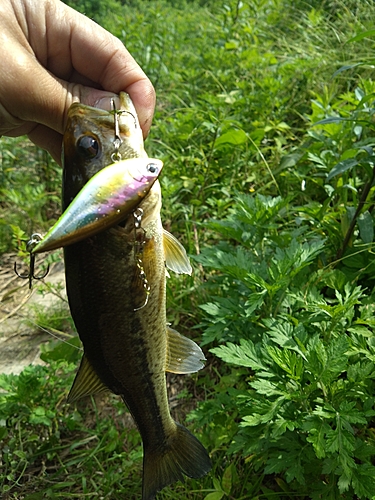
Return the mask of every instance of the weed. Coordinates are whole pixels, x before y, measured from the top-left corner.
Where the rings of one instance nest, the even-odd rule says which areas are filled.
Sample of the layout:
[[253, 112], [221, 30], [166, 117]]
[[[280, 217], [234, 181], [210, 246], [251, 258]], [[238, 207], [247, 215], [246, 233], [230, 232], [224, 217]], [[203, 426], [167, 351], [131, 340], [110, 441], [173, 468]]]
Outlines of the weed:
[[[374, 439], [371, 429], [374, 417], [374, 335], [372, 319], [373, 279], [366, 271], [372, 267], [373, 217], [367, 207], [373, 203], [368, 198], [373, 183], [372, 154], [370, 148], [357, 157], [356, 134], [350, 134], [352, 157], [349, 163], [347, 126], [354, 130], [362, 116], [362, 107], [352, 95], [348, 121], [337, 117], [320, 120], [320, 132], [309, 131], [309, 135], [319, 139], [321, 157], [310, 152], [317, 146], [312, 142], [306, 159], [319, 164], [306, 175], [306, 184], [319, 172], [326, 191], [326, 198], [318, 191], [304, 194], [306, 205], [298, 206], [289, 198], [238, 195], [237, 201], [228, 218], [210, 224], [227, 241], [210, 248], [204, 248], [196, 259], [206, 268], [215, 270], [205, 287], [210, 292], [211, 300], [201, 306], [205, 313], [203, 340], [206, 344], [219, 343], [210, 351], [227, 363], [241, 367], [238, 383], [227, 385], [226, 396], [214, 394], [193, 413], [198, 422], [214, 425], [217, 435], [221, 409], [225, 407], [223, 423], [240, 420], [227, 442], [232, 453], [254, 457], [255, 469], [281, 477], [290, 491], [311, 498], [332, 498], [342, 494], [346, 498], [370, 498], [375, 494]], [[336, 225], [342, 209], [352, 214], [352, 224], [340, 231]], [[365, 147], [367, 134], [371, 135], [372, 123], [367, 120], [360, 133], [364, 141], [358, 148]], [[362, 260], [368, 263], [362, 271], [352, 272], [350, 267]], [[334, 185], [327, 184], [339, 176], [345, 180]], [[363, 186], [358, 198], [354, 185]], [[314, 206], [314, 220], [307, 215]], [[368, 214], [362, 220], [357, 216], [361, 213]], [[329, 146], [322, 153], [322, 143]], [[365, 97], [357, 90], [355, 96]]]

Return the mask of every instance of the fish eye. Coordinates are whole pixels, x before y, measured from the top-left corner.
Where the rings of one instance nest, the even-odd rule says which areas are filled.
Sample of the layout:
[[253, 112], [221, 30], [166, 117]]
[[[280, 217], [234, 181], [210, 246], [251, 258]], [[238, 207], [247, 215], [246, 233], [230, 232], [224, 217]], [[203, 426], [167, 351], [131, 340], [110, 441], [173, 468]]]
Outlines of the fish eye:
[[152, 174], [157, 174], [158, 172], [158, 166], [154, 163], [149, 163], [146, 168], [148, 169], [146, 170]]
[[77, 143], [77, 147], [79, 154], [87, 159], [91, 159], [95, 158], [98, 154], [100, 149], [99, 143], [96, 138], [88, 135], [83, 135], [78, 139]]

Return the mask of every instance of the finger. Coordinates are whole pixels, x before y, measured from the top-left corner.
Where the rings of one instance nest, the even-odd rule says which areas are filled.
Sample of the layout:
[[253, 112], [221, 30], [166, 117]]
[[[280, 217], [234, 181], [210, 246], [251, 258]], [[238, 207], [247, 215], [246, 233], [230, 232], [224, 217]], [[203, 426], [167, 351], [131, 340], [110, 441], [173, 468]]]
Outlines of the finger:
[[[12, 71], [2, 76], [0, 94], [0, 134], [14, 135], [15, 130], [20, 134], [29, 132], [36, 122], [62, 134], [64, 130], [68, 109], [73, 102], [82, 102], [89, 105], [94, 105], [97, 100], [106, 95], [114, 96], [114, 94], [73, 83], [62, 81], [50, 74], [34, 59], [25, 54], [23, 48], [13, 51], [14, 59]], [[19, 75], [24, 75], [21, 79]]]
[[138, 117], [143, 133], [143, 137], [146, 138], [149, 132], [152, 122], [155, 106], [155, 92], [153, 88], [148, 85], [148, 82], [142, 82], [138, 81], [133, 84], [128, 86], [126, 90], [131, 97], [134, 105], [137, 112]]
[[61, 152], [62, 150], [62, 134], [59, 133], [43, 125], [36, 125], [27, 135], [32, 142], [38, 146], [48, 151], [56, 162], [61, 166], [62, 164]]
[[[49, 51], [46, 63], [49, 70], [62, 80], [83, 84], [113, 92], [117, 94], [121, 91], [129, 92], [135, 106], [144, 135], [147, 136], [151, 124], [155, 106], [155, 91], [150, 81], [131, 55], [124, 46], [121, 41], [92, 21], [63, 4], [59, 1], [57, 11], [52, 18], [47, 18], [47, 37], [50, 32], [54, 39], [49, 41]], [[60, 18], [60, 22], [56, 24], [56, 18]], [[52, 23], [48, 30], [48, 22]], [[55, 33], [58, 25], [58, 34]], [[58, 44], [52, 42], [59, 40]], [[88, 83], [85, 79], [89, 80], [92, 84]], [[76, 78], [78, 74], [81, 79]]]
[[[28, 23], [27, 28], [12, 22], [12, 17], [5, 11], [2, 22], [6, 24], [6, 30], [0, 32], [0, 44], [12, 47], [12, 57], [10, 62], [3, 58], [0, 62], [1, 83], [0, 94], [0, 106], [4, 107], [5, 113], [0, 119], [0, 134], [7, 133], [6, 126], [12, 131], [22, 121], [39, 123], [63, 134], [68, 109], [72, 103], [77, 101], [92, 105], [103, 95], [101, 88], [116, 93], [122, 90], [128, 91], [133, 99], [145, 137], [147, 135], [152, 119], [155, 101], [155, 92], [150, 82], [120, 41], [95, 23], [60, 2], [51, 0], [48, 10], [43, 17], [34, 3], [24, 2]], [[17, 124], [11, 123], [5, 118], [6, 112], [14, 117]], [[28, 39], [24, 37], [24, 32], [28, 34]]]

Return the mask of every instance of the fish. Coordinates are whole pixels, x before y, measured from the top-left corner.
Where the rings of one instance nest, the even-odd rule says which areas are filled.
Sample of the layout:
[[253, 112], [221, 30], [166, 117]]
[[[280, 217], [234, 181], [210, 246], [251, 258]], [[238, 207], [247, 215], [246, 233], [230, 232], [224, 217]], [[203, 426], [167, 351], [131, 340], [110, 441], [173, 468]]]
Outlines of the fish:
[[41, 241], [30, 249], [32, 254], [50, 251], [74, 243], [114, 225], [124, 219], [139, 203], [147, 194], [162, 171], [163, 164], [159, 159], [133, 158], [120, 161], [107, 166], [98, 172], [88, 181]]
[[[155, 180], [148, 192], [124, 218], [111, 227], [88, 232], [83, 240], [64, 246], [64, 255], [67, 293], [72, 316], [84, 349], [83, 357], [67, 401], [73, 402], [82, 397], [108, 390], [121, 397], [132, 415], [142, 438], [143, 458], [142, 500], [154, 500], [158, 491], [184, 477], [201, 478], [210, 471], [212, 465], [207, 450], [189, 430], [171, 417], [168, 401], [165, 372], [180, 373], [193, 373], [204, 367], [205, 356], [196, 343], [180, 334], [166, 322], [166, 268], [181, 274], [191, 274], [192, 269], [185, 250], [178, 240], [163, 228], [160, 214], [162, 201], [160, 182]], [[114, 113], [75, 103], [70, 107], [63, 142], [63, 209], [68, 208], [84, 186], [101, 170], [113, 162], [114, 155], [120, 161], [136, 158], [148, 158], [144, 148], [142, 133], [133, 103], [127, 93], [119, 93], [120, 106], [117, 114], [118, 142], [113, 139]]]

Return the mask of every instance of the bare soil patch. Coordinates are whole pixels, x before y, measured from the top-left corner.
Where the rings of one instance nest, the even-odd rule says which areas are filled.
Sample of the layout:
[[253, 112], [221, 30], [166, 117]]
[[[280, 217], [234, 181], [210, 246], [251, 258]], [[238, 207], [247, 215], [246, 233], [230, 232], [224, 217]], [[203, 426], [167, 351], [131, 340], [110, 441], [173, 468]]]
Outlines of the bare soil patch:
[[[28, 287], [28, 280], [23, 280], [16, 276], [14, 269], [14, 263], [17, 259], [17, 254], [5, 254], [0, 257], [0, 373], [20, 373], [22, 369], [30, 364], [44, 364], [40, 358], [40, 345], [51, 339], [50, 335], [32, 323], [35, 314], [34, 309], [36, 304], [47, 309], [53, 306], [59, 299], [55, 294], [44, 291], [40, 293], [43, 283], [65, 283], [64, 267], [62, 262], [53, 264], [47, 276], [42, 282], [34, 281], [32, 291]], [[28, 269], [20, 267], [20, 272], [25, 273]]]

